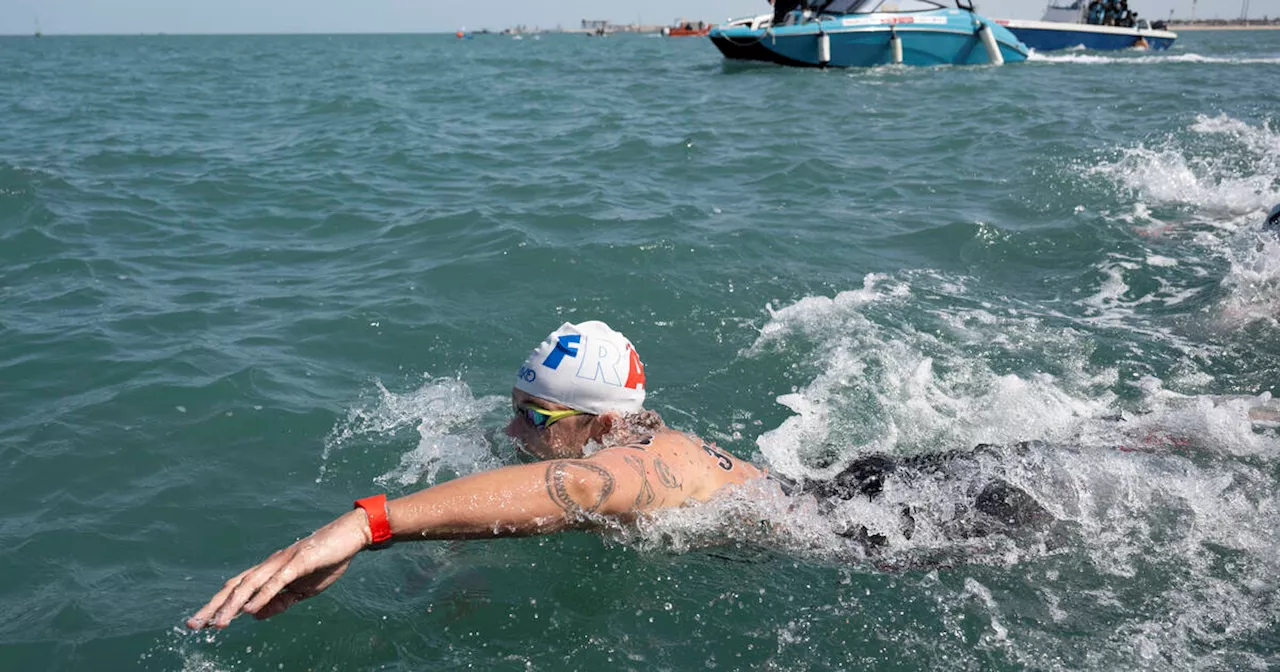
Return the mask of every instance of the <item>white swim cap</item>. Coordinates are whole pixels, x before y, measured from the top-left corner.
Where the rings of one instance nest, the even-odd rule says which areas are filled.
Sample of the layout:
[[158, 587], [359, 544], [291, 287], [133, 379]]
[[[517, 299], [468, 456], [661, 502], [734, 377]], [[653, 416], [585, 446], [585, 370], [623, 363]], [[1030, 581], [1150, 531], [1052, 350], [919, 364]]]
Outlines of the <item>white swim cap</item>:
[[578, 324], [566, 323], [552, 333], [532, 352], [518, 372], [515, 387], [528, 394], [592, 414], [599, 414], [611, 410], [627, 413], [642, 411], [645, 394], [644, 367], [630, 340], [601, 321], [589, 321]]

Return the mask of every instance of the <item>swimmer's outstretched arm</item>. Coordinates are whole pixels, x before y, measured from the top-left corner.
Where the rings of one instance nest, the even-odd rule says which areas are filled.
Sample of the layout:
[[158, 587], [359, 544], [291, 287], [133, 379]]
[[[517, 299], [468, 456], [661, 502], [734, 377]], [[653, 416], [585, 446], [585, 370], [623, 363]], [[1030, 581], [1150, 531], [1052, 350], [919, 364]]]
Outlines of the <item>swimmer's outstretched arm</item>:
[[[387, 503], [388, 517], [394, 541], [489, 538], [543, 534], [569, 529], [597, 528], [609, 518], [628, 520], [640, 512], [678, 506], [700, 492], [696, 485], [644, 451], [627, 448], [613, 448], [599, 452], [588, 459], [555, 460], [534, 464], [506, 467], [453, 480]], [[227, 581], [221, 590], [185, 624], [190, 629], [223, 628], [242, 612], [263, 620], [280, 613], [298, 602], [321, 593], [344, 573], [354, 556], [373, 542], [365, 510], [356, 508]]]

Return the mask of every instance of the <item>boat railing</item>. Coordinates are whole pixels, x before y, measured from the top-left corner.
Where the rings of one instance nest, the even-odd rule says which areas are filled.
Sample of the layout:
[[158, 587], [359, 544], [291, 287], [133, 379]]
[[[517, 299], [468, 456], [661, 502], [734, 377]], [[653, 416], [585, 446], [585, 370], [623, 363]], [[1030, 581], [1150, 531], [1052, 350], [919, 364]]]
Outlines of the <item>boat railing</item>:
[[752, 30], [759, 30], [770, 27], [772, 24], [773, 14], [762, 14], [752, 17], [748, 17], [729, 21], [723, 25], [724, 28], [735, 27], [746, 27]]

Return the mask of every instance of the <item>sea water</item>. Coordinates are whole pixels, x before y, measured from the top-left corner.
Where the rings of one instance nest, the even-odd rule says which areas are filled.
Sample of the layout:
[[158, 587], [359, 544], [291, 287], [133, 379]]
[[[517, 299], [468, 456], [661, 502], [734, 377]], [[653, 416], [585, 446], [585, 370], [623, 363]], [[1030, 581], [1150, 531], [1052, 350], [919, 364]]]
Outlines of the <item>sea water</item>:
[[[645, 37], [250, 36], [0, 38], [0, 668], [198, 670], [332, 669], [639, 670], [677, 669], [1273, 669], [1279, 665], [1280, 436], [1259, 414], [1280, 390], [1280, 243], [1260, 237], [1261, 219], [1280, 194], [1280, 32], [1187, 32], [1169, 52], [1056, 52], [1002, 67], [806, 70], [726, 64], [707, 40]], [[644, 521], [636, 530], [497, 541], [406, 544], [360, 557], [330, 591], [266, 623], [243, 618], [221, 633], [187, 634], [179, 625], [229, 578], [378, 491], [397, 495], [518, 460], [503, 433], [513, 375], [530, 348], [563, 322], [602, 318], [630, 336], [648, 367], [649, 403], [670, 423], [792, 477], [823, 478], [871, 451], [907, 456], [995, 443], [970, 478], [891, 483], [882, 497], [821, 511], [749, 489]], [[1051, 530], [958, 539], [946, 533], [946, 513], [969, 501], [973, 484], [996, 476], [1024, 488], [1054, 516]], [[855, 524], [887, 535], [889, 549], [871, 558], [838, 533]], [[903, 506], [922, 512], [909, 539], [896, 523]]]

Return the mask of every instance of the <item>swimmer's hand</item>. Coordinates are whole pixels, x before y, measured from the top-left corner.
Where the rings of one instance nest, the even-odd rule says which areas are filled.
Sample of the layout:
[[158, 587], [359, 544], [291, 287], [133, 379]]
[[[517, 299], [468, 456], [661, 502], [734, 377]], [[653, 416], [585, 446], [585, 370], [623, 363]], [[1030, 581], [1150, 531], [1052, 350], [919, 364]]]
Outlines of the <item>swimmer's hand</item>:
[[342, 516], [308, 536], [271, 555], [261, 563], [231, 578], [213, 598], [186, 622], [187, 627], [194, 630], [210, 627], [222, 629], [241, 613], [248, 613], [260, 620], [275, 616], [301, 601], [319, 594], [337, 580], [346, 570], [354, 556], [371, 542], [367, 516], [362, 510], [356, 509]]

